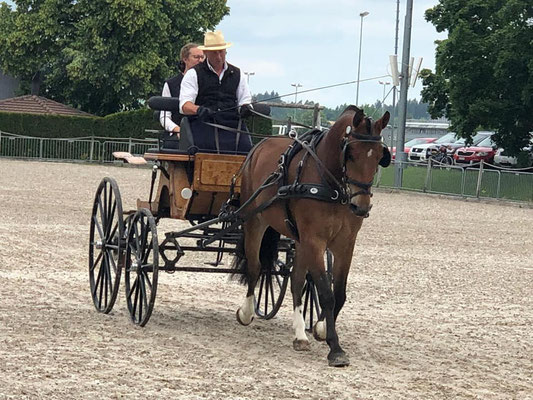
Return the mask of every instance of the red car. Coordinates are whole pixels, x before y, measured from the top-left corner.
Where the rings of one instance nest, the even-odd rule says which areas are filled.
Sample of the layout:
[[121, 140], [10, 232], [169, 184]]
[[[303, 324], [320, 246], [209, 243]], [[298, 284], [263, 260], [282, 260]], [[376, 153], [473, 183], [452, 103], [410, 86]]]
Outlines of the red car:
[[496, 155], [497, 148], [496, 144], [492, 140], [490, 135], [478, 144], [479, 145], [468, 147], [461, 147], [457, 149], [453, 156], [455, 164], [474, 164], [479, 163], [482, 161], [493, 164], [495, 153]]
[[[431, 143], [437, 140], [439, 138], [416, 138], [404, 143], [404, 151], [407, 155], [409, 152], [411, 147], [422, 144]], [[395, 159], [396, 147], [392, 147], [392, 159]]]

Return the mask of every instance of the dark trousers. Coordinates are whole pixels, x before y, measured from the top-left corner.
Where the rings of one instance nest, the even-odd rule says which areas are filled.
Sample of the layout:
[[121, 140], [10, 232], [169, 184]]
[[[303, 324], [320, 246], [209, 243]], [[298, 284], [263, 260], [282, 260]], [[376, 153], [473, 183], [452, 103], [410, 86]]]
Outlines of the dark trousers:
[[[232, 152], [245, 153], [249, 152], [252, 147], [252, 142], [250, 136], [244, 132], [240, 134], [207, 125], [202, 121], [196, 119], [190, 123], [194, 140], [194, 144], [198, 147], [199, 151], [206, 150], [211, 152], [217, 150], [216, 130], [218, 132], [218, 150], [225, 153]], [[238, 116], [229, 115], [231, 116], [217, 114], [212, 122], [218, 124], [232, 128], [238, 129], [239, 123]], [[243, 122], [240, 129], [247, 131], [246, 125]], [[239, 135], [239, 143], [236, 142]]]

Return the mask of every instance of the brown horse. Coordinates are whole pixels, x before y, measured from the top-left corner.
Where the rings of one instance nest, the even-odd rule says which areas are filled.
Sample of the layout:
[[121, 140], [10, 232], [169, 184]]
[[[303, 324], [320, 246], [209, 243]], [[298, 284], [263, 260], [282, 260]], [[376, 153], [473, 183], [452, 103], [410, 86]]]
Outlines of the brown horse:
[[[257, 145], [250, 155], [242, 171], [241, 205], [247, 201], [243, 237], [244, 254], [237, 253], [235, 265], [244, 275], [242, 280], [248, 284], [246, 299], [237, 312], [237, 320], [244, 325], [251, 323], [254, 313], [254, 289], [260, 275], [261, 265], [272, 265], [275, 259], [279, 234], [294, 239], [296, 251], [294, 267], [291, 273], [291, 288], [293, 300], [293, 327], [295, 331], [294, 350], [309, 350], [310, 346], [305, 331], [301, 298], [306, 275], [309, 271], [317, 288], [323, 317], [313, 329], [315, 338], [327, 341], [330, 348], [328, 360], [330, 366], [349, 366], [349, 358], [341, 348], [335, 326], [335, 322], [346, 298], [346, 286], [357, 234], [371, 207], [371, 187], [378, 165], [389, 166], [391, 154], [382, 141], [381, 132], [386, 126], [390, 117], [388, 111], [375, 123], [355, 106], [349, 106], [313, 149], [305, 143], [303, 149], [295, 153], [286, 170], [287, 177], [284, 182], [292, 183], [297, 179], [299, 185], [290, 196], [280, 197], [281, 185], [271, 185], [257, 194], [258, 188], [265, 185], [272, 173], [280, 170], [280, 157], [295, 140], [288, 138], [277, 138], [267, 139]], [[325, 270], [324, 257], [327, 248], [332, 252], [334, 259], [332, 275], [333, 288]]]

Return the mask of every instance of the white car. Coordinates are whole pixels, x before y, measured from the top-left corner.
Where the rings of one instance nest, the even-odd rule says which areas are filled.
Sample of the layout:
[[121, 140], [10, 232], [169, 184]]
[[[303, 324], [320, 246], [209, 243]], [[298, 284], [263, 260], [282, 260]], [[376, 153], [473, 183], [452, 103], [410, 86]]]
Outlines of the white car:
[[416, 145], [410, 148], [408, 155], [408, 161], [419, 162], [427, 162], [428, 158], [433, 154], [432, 150], [438, 150], [442, 144], [443, 145], [454, 143], [456, 140], [455, 133], [448, 133], [435, 141], [435, 142]]
[[[513, 157], [505, 154], [505, 149], [499, 148], [494, 157], [494, 163], [498, 165], [510, 167], [516, 167], [518, 162], [517, 157]], [[530, 143], [531, 145], [523, 148], [522, 150], [529, 153], [529, 164], [525, 167], [529, 167], [533, 166], [533, 138]]]

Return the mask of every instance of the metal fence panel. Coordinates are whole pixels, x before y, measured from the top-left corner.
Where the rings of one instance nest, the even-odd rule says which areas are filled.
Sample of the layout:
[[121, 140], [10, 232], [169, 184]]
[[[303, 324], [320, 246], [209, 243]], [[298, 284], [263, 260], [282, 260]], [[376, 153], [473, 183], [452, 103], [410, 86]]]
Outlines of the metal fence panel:
[[438, 165], [436, 166], [431, 166], [430, 171], [430, 177], [427, 191], [433, 193], [462, 195], [462, 186], [464, 170], [460, 167]]
[[36, 138], [17, 136], [8, 136], [4, 134], [0, 136], [0, 156], [7, 157], [39, 158], [40, 146], [40, 140]]

